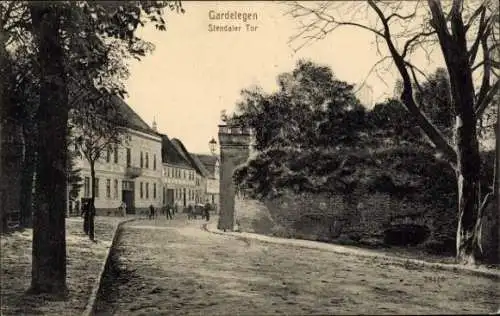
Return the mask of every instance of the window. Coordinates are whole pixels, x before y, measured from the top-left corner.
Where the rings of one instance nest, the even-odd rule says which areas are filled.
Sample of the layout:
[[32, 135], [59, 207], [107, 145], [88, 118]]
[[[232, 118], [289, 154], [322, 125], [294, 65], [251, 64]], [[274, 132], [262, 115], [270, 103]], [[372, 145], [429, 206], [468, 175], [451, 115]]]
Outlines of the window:
[[111, 198], [111, 181], [110, 179], [106, 179], [106, 198]]
[[186, 179], [186, 170], [184, 170], [183, 173], [183, 178]]
[[95, 198], [99, 198], [99, 178], [95, 178], [94, 184], [95, 194]]
[[131, 150], [132, 149], [128, 148], [126, 150], [126, 161], [127, 167], [130, 167], [131, 165]]
[[149, 183], [146, 182], [145, 186], [146, 188], [146, 199], [150, 198], [149, 197]]
[[111, 150], [108, 148], [106, 151], [106, 161], [108, 164], [111, 160]]
[[149, 168], [149, 157], [147, 151], [145, 154], [145, 168]]
[[170, 171], [170, 167], [167, 167], [167, 174], [169, 178], [171, 175]]
[[118, 162], [118, 147], [116, 146], [114, 146], [114, 163], [117, 164]]
[[143, 153], [141, 150], [140, 155], [140, 168], [143, 168]]
[[84, 180], [84, 197], [89, 197], [90, 195], [90, 179], [89, 177], [85, 177]]
[[142, 199], [144, 195], [143, 192], [143, 184], [144, 183], [140, 182], [140, 198]]
[[118, 199], [119, 195], [118, 197], [119, 194], [118, 193], [118, 181], [116, 178], [114, 181], [114, 196], [113, 194], [114, 199]]
[[153, 183], [153, 199], [156, 199], [156, 183]]
[[156, 154], [154, 154], [153, 159], [153, 170], [156, 170]]

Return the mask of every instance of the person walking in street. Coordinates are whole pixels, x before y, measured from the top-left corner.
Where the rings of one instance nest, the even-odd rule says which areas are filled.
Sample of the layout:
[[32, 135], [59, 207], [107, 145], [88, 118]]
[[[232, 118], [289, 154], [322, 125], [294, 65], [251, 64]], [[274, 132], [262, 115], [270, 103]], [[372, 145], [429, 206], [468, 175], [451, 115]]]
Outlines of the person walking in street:
[[149, 219], [154, 219], [155, 215], [155, 210], [153, 205], [151, 204], [149, 207]]
[[126, 209], [127, 207], [125, 202], [123, 201], [122, 201], [119, 207], [120, 213], [121, 216], [125, 217], [126, 215]]
[[88, 200], [87, 199], [83, 200], [82, 198], [82, 204], [80, 217], [81, 215], [83, 218], [83, 230], [86, 236], [87, 235], [89, 234], [89, 208], [90, 204]]
[[210, 212], [211, 206], [209, 202], [208, 201], [207, 199], [205, 206], [204, 207], [204, 216], [207, 222], [208, 220], [209, 222], [210, 216]]
[[172, 211], [173, 213], [173, 207], [172, 209], [171, 205], [167, 204], [165, 209], [166, 213], [166, 218], [170, 220], [174, 219], [173, 218]]

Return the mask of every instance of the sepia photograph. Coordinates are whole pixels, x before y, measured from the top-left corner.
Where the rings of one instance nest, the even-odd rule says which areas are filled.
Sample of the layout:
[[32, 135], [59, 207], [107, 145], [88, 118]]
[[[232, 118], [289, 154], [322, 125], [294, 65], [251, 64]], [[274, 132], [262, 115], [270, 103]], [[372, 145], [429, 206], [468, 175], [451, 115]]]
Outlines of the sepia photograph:
[[495, 0], [194, 1], [0, 1], [0, 315], [251, 315], [500, 315], [500, 4]]

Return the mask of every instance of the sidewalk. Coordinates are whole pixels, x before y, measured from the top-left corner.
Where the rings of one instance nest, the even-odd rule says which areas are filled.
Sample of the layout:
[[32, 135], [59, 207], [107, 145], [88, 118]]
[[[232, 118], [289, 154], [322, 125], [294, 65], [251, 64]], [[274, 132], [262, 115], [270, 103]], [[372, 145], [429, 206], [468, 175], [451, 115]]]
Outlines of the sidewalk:
[[90, 241], [82, 231], [83, 220], [78, 217], [66, 218], [67, 275], [68, 297], [63, 300], [53, 300], [44, 295], [26, 295], [25, 291], [29, 288], [31, 275], [31, 259], [32, 229], [26, 229], [2, 236], [1, 241], [1, 263], [2, 267], [1, 282], [1, 293], [2, 303], [0, 314], [5, 315], [36, 314], [59, 315], [79, 315], [90, 308], [93, 303], [92, 297], [94, 297], [100, 282], [102, 272], [110, 250], [118, 225], [129, 218], [108, 217], [98, 216], [95, 223], [95, 229], [96, 243]]
[[389, 256], [378, 251], [353, 247], [325, 243], [307, 240], [281, 238], [245, 232], [225, 232], [217, 229], [218, 220], [218, 216], [214, 216], [209, 223], [203, 225], [206, 230], [212, 233], [221, 235], [232, 236], [249, 240], [254, 240], [266, 243], [271, 243], [320, 250], [327, 251], [339, 254], [375, 258], [393, 263], [399, 265], [406, 265], [410, 264], [430, 268], [446, 270], [457, 272], [461, 272], [493, 278], [500, 279], [500, 271], [498, 270], [482, 267], [477, 267], [454, 264], [433, 263], [422, 260], [398, 257], [396, 256]]

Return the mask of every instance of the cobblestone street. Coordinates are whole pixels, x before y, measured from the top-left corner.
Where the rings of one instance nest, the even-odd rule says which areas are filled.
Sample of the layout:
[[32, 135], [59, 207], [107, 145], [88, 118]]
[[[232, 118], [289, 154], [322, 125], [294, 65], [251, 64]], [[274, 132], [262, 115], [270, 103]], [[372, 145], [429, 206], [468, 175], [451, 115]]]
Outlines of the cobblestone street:
[[383, 314], [490, 313], [497, 309], [500, 298], [497, 280], [471, 275], [460, 275], [454, 272], [428, 269], [409, 264], [404, 265], [391, 263], [380, 259], [334, 254], [327, 251], [299, 248], [292, 246], [269, 244], [237, 237], [216, 235], [203, 230], [202, 226], [205, 221], [199, 220], [188, 221], [184, 214], [178, 215], [174, 222], [163, 219], [137, 221], [124, 226], [98, 301], [97, 313], [103, 315], [149, 315], [153, 314], [184, 315], [343, 314]]

